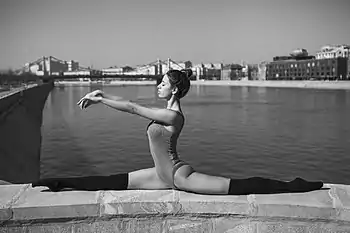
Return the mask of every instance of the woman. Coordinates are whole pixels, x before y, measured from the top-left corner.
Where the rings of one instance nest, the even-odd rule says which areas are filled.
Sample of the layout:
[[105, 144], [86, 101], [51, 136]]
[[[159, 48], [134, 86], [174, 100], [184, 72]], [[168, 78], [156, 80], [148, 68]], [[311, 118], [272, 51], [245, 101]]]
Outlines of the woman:
[[301, 192], [310, 191], [319, 189], [323, 186], [323, 182], [311, 182], [298, 178], [288, 182], [257, 177], [245, 179], [232, 179], [224, 177], [207, 175], [197, 172], [188, 164], [179, 159], [176, 149], [178, 139], [184, 125], [185, 119], [181, 108], [180, 99], [186, 95], [190, 88], [190, 82], [189, 78], [192, 74], [192, 70], [169, 70], [163, 77], [161, 82], [157, 87], [158, 93], [158, 97], [167, 101], [166, 108], [158, 109], [145, 107], [132, 102], [123, 100], [119, 97], [113, 96], [98, 90], [90, 93], [83, 97], [77, 104], [83, 109], [93, 104], [104, 104], [114, 109], [143, 117], [152, 120], [147, 128], [147, 132], [150, 150], [154, 163], [155, 167], [131, 172], [107, 176], [97, 176], [43, 179], [31, 185], [34, 187], [39, 186], [47, 186], [53, 191], [58, 191], [64, 188], [70, 188], [82, 190], [115, 190], [138, 189], [177, 189], [185, 191], [203, 194], [219, 194], [242, 195], [256, 193], [268, 193]]

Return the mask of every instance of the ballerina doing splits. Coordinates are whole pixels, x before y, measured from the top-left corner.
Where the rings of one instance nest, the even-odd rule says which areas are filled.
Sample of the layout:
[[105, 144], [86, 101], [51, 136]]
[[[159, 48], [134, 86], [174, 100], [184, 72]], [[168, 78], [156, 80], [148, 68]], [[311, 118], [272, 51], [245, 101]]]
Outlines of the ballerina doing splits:
[[83, 109], [94, 104], [103, 104], [114, 109], [143, 117], [151, 120], [147, 128], [147, 132], [150, 150], [155, 166], [151, 168], [139, 170], [128, 173], [122, 173], [105, 176], [95, 176], [60, 178], [54, 178], [42, 179], [32, 184], [33, 187], [40, 186], [46, 186], [52, 191], [59, 191], [65, 188], [69, 188], [77, 190], [88, 190], [92, 191], [101, 190], [153, 189], [176, 189], [201, 194], [232, 195], [263, 194], [293, 192], [304, 192], [321, 189], [324, 184], [321, 182], [313, 182], [307, 181], [299, 177], [291, 181], [282, 181], [259, 177], [253, 177], [245, 179], [233, 179], [224, 177], [207, 175], [196, 171], [187, 163], [179, 159], [176, 148], [178, 139], [183, 128], [185, 120], [181, 107], [180, 100], [186, 95], [190, 88], [190, 82], [189, 78], [192, 74], [192, 70], [169, 70], [163, 77], [161, 82], [157, 87], [158, 93], [158, 97], [167, 101], [167, 107], [160, 109], [148, 108], [132, 102], [124, 100], [120, 97], [112, 96], [99, 90], [94, 91], [88, 94], [81, 99], [77, 104]]

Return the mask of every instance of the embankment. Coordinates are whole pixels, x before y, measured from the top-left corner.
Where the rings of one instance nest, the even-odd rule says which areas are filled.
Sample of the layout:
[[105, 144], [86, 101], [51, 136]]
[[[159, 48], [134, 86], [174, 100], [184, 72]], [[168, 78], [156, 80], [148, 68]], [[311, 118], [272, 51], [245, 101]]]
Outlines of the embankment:
[[350, 90], [350, 81], [272, 81], [266, 80], [267, 81], [250, 80], [243, 80], [239, 81], [233, 80], [208, 80], [204, 81], [198, 80], [200, 81], [191, 81], [191, 85], [197, 85], [220, 86], [241, 86], [262, 87], [285, 88], [298, 88], [321, 89], [335, 89]]
[[25, 183], [32, 182], [40, 178], [40, 173], [41, 131], [43, 110], [47, 97], [54, 86], [53, 82], [37, 85], [33, 85], [27, 88], [18, 89], [0, 98], [0, 180], [12, 183]]
[[40, 187], [32, 188], [30, 184], [21, 185], [6, 185], [0, 186], [0, 232], [118, 232], [122, 233], [127, 232], [164, 232], [181, 233], [186, 232], [231, 233], [294, 233], [301, 232], [306, 233], [350, 232], [350, 186], [344, 185], [326, 184], [322, 190], [305, 193], [290, 193], [282, 194], [233, 196], [201, 195], [173, 190], [139, 190], [117, 191], [76, 191], [48, 192], [46, 187]]

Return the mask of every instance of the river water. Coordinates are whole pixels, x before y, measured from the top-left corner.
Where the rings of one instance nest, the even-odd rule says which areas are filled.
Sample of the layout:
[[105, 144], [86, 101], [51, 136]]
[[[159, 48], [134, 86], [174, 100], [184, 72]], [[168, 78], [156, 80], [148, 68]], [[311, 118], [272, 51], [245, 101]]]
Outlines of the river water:
[[[178, 148], [180, 158], [188, 162], [197, 170], [209, 174], [240, 178], [258, 176], [288, 180], [298, 176], [312, 180], [322, 180], [327, 183], [350, 184], [350, 91], [282, 88], [210, 86], [192, 86], [190, 92], [182, 101], [182, 106], [186, 119], [186, 124], [179, 139]], [[97, 88], [109, 93], [121, 96], [147, 106], [164, 107], [165, 103], [157, 99], [155, 86], [111, 86], [107, 87], [73, 87], [55, 88], [48, 97], [43, 114], [41, 170], [41, 177], [60, 177], [94, 175], [105, 175], [145, 168], [154, 166], [149, 152], [146, 131], [146, 127], [149, 121], [140, 117], [117, 111], [102, 105], [95, 105], [82, 111], [75, 103], [85, 94]]]

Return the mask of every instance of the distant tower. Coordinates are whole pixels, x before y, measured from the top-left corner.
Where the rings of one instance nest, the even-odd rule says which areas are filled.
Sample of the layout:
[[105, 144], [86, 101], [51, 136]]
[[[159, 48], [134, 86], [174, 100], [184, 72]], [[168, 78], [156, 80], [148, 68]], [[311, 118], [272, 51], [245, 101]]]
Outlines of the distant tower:
[[43, 67], [42, 65], [43, 72], [43, 76], [47, 76], [47, 71], [46, 62], [46, 58], [44, 55], [42, 60], [43, 64]]
[[52, 66], [51, 61], [52, 63], [51, 58], [51, 56], [49, 56], [48, 59], [48, 75], [51, 76], [52, 74]]
[[201, 67], [200, 69], [199, 65], [197, 68], [196, 66], [196, 80], [200, 80]]
[[170, 58], [169, 57], [167, 62], [168, 68], [168, 70], [171, 70]]
[[162, 64], [159, 58], [157, 60], [157, 73], [158, 75], [162, 75]]

